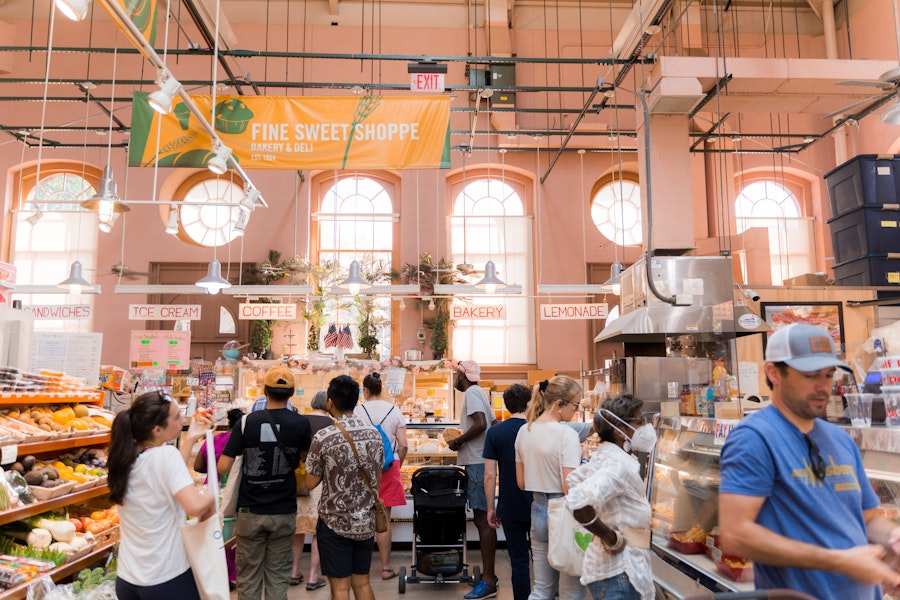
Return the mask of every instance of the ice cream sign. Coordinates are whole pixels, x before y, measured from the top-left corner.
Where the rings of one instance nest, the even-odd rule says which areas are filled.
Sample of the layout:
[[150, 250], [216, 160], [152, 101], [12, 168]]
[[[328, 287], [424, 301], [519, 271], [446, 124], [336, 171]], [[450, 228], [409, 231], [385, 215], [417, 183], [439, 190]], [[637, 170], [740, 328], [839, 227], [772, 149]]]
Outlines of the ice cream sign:
[[[190, 97], [201, 113], [214, 114], [213, 125], [222, 142], [232, 150], [234, 159], [245, 169], [328, 169], [391, 168], [398, 169], [449, 168], [449, 135], [450, 97], [442, 95], [420, 95], [411, 96], [294, 97], [236, 96], [217, 97], [214, 110], [211, 96], [199, 95]], [[161, 115], [150, 108], [144, 91], [134, 93], [131, 143], [129, 149], [129, 166], [146, 166], [203, 168], [213, 155], [211, 139], [186, 104], [178, 98], [170, 114]]]

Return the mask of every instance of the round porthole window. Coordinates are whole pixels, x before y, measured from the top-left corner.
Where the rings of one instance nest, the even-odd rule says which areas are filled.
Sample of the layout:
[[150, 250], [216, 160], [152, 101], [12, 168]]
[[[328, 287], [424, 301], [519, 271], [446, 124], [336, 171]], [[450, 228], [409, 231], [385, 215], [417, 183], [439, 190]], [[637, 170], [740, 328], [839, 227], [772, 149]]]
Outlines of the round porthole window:
[[221, 178], [206, 178], [189, 183], [179, 206], [179, 228], [181, 236], [201, 246], [214, 247], [226, 244], [237, 237], [235, 229], [240, 212], [238, 205], [244, 194], [243, 185], [239, 182]]

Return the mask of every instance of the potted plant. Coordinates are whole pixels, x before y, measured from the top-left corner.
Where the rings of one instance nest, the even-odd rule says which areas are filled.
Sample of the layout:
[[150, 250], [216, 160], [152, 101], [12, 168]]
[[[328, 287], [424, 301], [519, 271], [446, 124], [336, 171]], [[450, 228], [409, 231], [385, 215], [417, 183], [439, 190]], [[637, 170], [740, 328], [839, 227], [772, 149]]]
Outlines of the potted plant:
[[430, 343], [430, 347], [433, 352], [433, 357], [435, 360], [443, 358], [448, 346], [450, 317], [447, 311], [438, 311], [432, 321], [432, 335]]
[[[356, 314], [356, 323], [358, 334], [357, 344], [367, 357], [371, 359], [379, 342], [376, 335], [378, 328], [387, 323], [383, 313], [379, 312], [381, 307], [374, 296], [359, 295], [354, 298]], [[372, 285], [375, 285], [389, 281], [391, 276], [390, 270], [384, 260], [374, 260], [370, 259], [362, 261], [361, 270], [361, 276]]]
[[452, 297], [434, 297], [434, 288], [435, 284], [450, 285], [468, 284], [468, 282], [452, 263], [443, 258], [435, 262], [430, 253], [422, 253], [418, 264], [405, 263], [399, 276], [402, 284], [419, 283], [421, 293], [417, 300], [421, 303], [434, 301], [434, 316], [423, 320], [432, 332], [430, 346], [434, 354], [434, 358], [441, 358], [448, 351], [451, 320], [449, 316], [449, 307]]

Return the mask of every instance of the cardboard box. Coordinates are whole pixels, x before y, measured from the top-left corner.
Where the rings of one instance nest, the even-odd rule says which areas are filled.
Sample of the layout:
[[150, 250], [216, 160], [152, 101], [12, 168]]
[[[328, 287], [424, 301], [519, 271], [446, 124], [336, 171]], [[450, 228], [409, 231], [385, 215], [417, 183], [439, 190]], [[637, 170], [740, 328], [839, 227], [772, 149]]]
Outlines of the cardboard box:
[[825, 273], [808, 273], [783, 280], [783, 284], [788, 287], [797, 286], [823, 286], [827, 285], [827, 279]]

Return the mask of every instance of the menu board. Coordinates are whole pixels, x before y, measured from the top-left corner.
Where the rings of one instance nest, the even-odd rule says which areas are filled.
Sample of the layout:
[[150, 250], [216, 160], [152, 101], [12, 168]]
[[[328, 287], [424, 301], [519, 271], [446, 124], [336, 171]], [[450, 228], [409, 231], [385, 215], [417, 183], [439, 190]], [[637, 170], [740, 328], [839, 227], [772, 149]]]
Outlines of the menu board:
[[190, 331], [156, 330], [132, 330], [131, 336], [129, 365], [131, 369], [162, 368], [169, 370], [189, 370], [190, 341]]
[[89, 332], [46, 332], [34, 331], [31, 338], [30, 365], [32, 370], [37, 371], [44, 369], [62, 372], [68, 375], [82, 378], [90, 386], [98, 386], [102, 343], [102, 334]]

